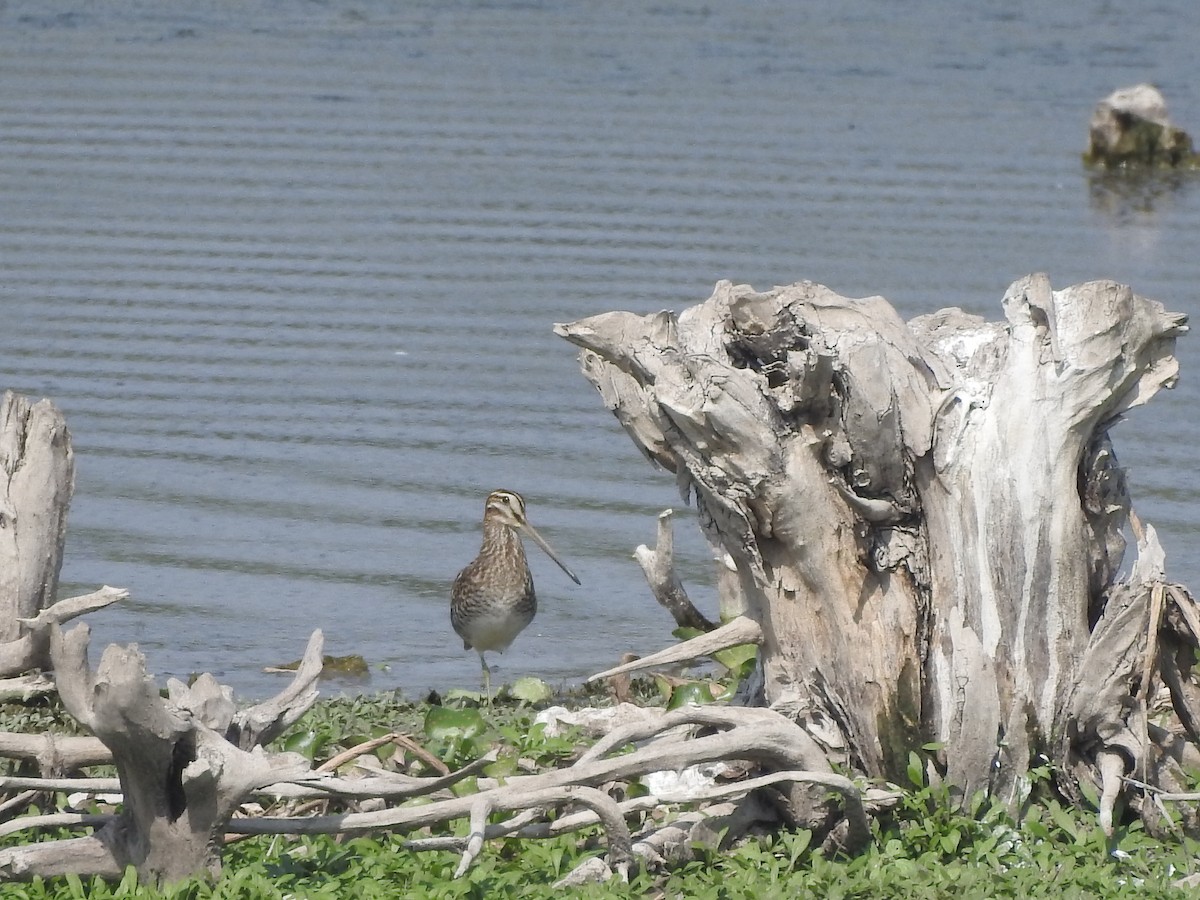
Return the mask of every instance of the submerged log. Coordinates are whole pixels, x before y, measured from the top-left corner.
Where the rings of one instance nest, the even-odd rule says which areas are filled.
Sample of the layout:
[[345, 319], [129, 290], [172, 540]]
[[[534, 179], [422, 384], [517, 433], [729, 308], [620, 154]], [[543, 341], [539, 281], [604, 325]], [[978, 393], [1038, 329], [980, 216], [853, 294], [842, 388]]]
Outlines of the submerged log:
[[1171, 123], [1163, 94], [1154, 85], [1141, 84], [1116, 90], [1096, 106], [1089, 125], [1089, 145], [1082, 158], [1086, 166], [1106, 168], [1200, 168], [1200, 155], [1194, 151], [1192, 139], [1187, 132]]
[[608, 313], [555, 328], [582, 349], [582, 369], [648, 456], [671, 471], [697, 503], [701, 528], [736, 561], [748, 616], [761, 626], [765, 700], [794, 719], [831, 751], [847, 748], [859, 773], [900, 780], [911, 751], [932, 740], [944, 745], [938, 763], [951, 784], [966, 792], [983, 789], [1012, 804], [1020, 801], [1029, 769], [1043, 756], [1062, 763], [1085, 758], [1099, 769], [1104, 742], [1082, 747], [1068, 735], [1079, 691], [1114, 691], [1112, 702], [1128, 702], [1131, 685], [1110, 671], [1106, 684], [1080, 683], [1098, 676], [1085, 662], [1092, 633], [1114, 594], [1130, 500], [1107, 433], [1123, 414], [1175, 380], [1174, 342], [1186, 319], [1116, 283], [1096, 282], [1053, 291], [1044, 275], [1015, 282], [1004, 297], [1005, 322], [991, 322], [951, 309], [905, 323], [882, 297], [854, 301], [807, 281], [763, 293], [722, 281], [708, 301], [679, 314]]

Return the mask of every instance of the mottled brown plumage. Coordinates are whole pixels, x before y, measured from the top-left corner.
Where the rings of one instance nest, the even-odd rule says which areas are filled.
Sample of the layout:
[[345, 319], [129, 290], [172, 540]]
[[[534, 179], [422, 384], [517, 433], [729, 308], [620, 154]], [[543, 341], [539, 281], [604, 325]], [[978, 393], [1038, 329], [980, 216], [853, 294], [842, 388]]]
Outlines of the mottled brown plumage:
[[578, 585], [579, 581], [526, 519], [524, 498], [512, 491], [496, 490], [488, 496], [485, 506], [482, 543], [479, 555], [456, 576], [451, 592], [450, 614], [452, 627], [463, 640], [465, 649], [474, 649], [480, 656], [485, 691], [490, 701], [490, 674], [484, 655], [486, 651], [503, 652], [532, 621], [537, 611], [537, 601], [532, 577], [518, 531], [530, 536]]

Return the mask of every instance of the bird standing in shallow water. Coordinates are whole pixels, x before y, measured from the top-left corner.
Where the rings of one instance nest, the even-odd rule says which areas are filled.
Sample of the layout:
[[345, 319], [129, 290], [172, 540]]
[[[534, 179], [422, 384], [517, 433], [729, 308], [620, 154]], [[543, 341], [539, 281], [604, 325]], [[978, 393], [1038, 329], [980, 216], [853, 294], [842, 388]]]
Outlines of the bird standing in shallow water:
[[464, 649], [475, 649], [480, 657], [485, 695], [490, 704], [490, 672], [484, 657], [485, 651], [503, 652], [532, 621], [538, 609], [532, 577], [518, 532], [526, 534], [553, 559], [576, 584], [581, 583], [528, 521], [523, 498], [514, 491], [496, 490], [488, 496], [485, 506], [482, 543], [479, 555], [456, 576], [451, 592], [450, 615], [453, 629], [464, 640]]

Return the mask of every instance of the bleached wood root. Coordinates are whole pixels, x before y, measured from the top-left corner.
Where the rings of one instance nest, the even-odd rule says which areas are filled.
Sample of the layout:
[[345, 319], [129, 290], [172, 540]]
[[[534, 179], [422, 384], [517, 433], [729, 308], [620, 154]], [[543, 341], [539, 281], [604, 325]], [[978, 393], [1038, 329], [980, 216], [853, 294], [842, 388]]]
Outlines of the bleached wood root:
[[1125, 760], [1121, 754], [1113, 752], [1103, 752], [1098, 755], [1098, 766], [1102, 783], [1099, 813], [1099, 824], [1106, 835], [1111, 837], [1114, 831], [1113, 814], [1116, 802], [1120, 794], [1124, 772]]
[[[444, 776], [422, 778], [374, 770], [364, 777], [352, 778], [336, 777], [317, 770], [298, 774], [290, 780], [273, 782], [253, 788], [248, 795], [269, 800], [357, 800], [378, 799], [401, 801], [437, 793], [463, 780], [477, 775], [498, 758], [493, 751], [461, 768]], [[9, 776], [0, 778], [0, 792], [18, 790], [120, 794], [123, 786], [118, 778], [46, 778]], [[59, 823], [52, 818], [27, 817], [9, 824], [6, 833], [29, 829], [54, 826]], [[103, 762], [112, 761], [109, 755]]]
[[[1068, 765], [1059, 773], [1059, 784], [1070, 797], [1079, 796], [1078, 782], [1090, 780], [1100, 788], [1099, 823], [1107, 835], [1114, 833], [1114, 810], [1122, 796], [1153, 832], [1170, 820], [1158, 809], [1164, 796], [1174, 797], [1182, 793], [1171, 788], [1192, 783], [1188, 774], [1200, 761], [1196, 744], [1152, 723], [1147, 706], [1159, 677], [1167, 687], [1178, 718], [1194, 742], [1196, 724], [1200, 719], [1200, 695], [1185, 673], [1190, 670], [1194, 651], [1200, 647], [1200, 619], [1190, 594], [1180, 586], [1165, 582], [1165, 556], [1152, 526], [1142, 524], [1132, 513], [1130, 519], [1137, 542], [1138, 556], [1128, 579], [1114, 587], [1106, 598], [1103, 614], [1093, 629], [1069, 701], [1062, 754]], [[1184, 821], [1185, 830], [1196, 830], [1200, 822]]]
[[128, 598], [129, 592], [123, 589], [104, 586], [98, 590], [89, 594], [61, 600], [43, 609], [34, 616], [15, 620], [22, 626], [23, 633], [18, 637], [0, 644], [0, 674], [16, 674], [34, 668], [46, 666], [49, 661], [46, 656], [50, 628], [54, 625], [60, 625], [70, 620]]
[[37, 877], [46, 879], [64, 875], [86, 873], [110, 880], [116, 880], [124, 874], [124, 868], [103, 834], [116, 823], [111, 819], [103, 832], [88, 836], [30, 844], [0, 851], [0, 881], [24, 881]]
[[[412, 842], [414, 849], [461, 848], [464, 853], [462, 871], [477, 857], [487, 839], [509, 833], [530, 837], [563, 833], [564, 828], [599, 822], [609, 836], [612, 864], [621, 872], [629, 858], [628, 834], [622, 823], [625, 815], [652, 802], [691, 802], [741, 795], [764, 786], [784, 782], [819, 785], [840, 794], [848, 827], [847, 845], [860, 846], [871, 838], [861, 790], [849, 779], [831, 772], [823, 754], [807, 734], [788, 719], [768, 709], [693, 707], [670, 712], [655, 722], [636, 723], [615, 730], [568, 768], [532, 775], [514, 777], [474, 795], [437, 800], [424, 806], [318, 816], [302, 819], [267, 817], [233, 819], [226, 829], [231, 834], [355, 834], [384, 829], [413, 830], [469, 816], [473, 825], [467, 839], [423, 840]], [[754, 761], [780, 773], [733, 785], [715, 785], [697, 794], [659, 796], [618, 803], [595, 789], [607, 783], [626, 781], [657, 771], [680, 770], [697, 764], [732, 759]], [[499, 825], [486, 824], [492, 812], [554, 807], [586, 806], [589, 813], [564, 815], [557, 826], [527, 824], [527, 817], [517, 817]], [[609, 757], [630, 742], [644, 741], [685, 724], [727, 729], [690, 740], [652, 740], [632, 753]]]
[[44, 674], [39, 672], [8, 678], [0, 679], [0, 702], [10, 702], [14, 701], [27, 702], [36, 697], [41, 697], [54, 693], [56, 689], [53, 681]]
[[672, 510], [668, 509], [658, 515], [656, 547], [652, 549], [642, 544], [635, 549], [634, 554], [658, 603], [668, 610], [678, 626], [706, 631], [713, 631], [717, 626], [705, 616], [692, 604], [674, 568], [673, 547]]
[[[449, 849], [461, 851], [460, 874], [479, 856], [488, 840], [510, 834], [528, 838], [551, 837], [599, 823], [609, 839], [609, 869], [625, 877], [635, 856], [653, 864], [652, 841], [633, 842], [625, 817], [664, 805], [699, 805], [741, 797], [774, 785], [816, 785], [840, 795], [846, 820], [848, 845], [859, 846], [870, 839], [864, 795], [852, 780], [832, 772], [820, 749], [800, 727], [771, 709], [687, 707], [614, 729], [568, 768], [494, 782], [481, 779], [482, 792], [464, 797], [444, 797], [444, 789], [493, 762], [493, 754], [447, 776], [417, 779], [372, 771], [360, 779], [339, 778], [316, 771], [296, 772], [277, 782], [258, 784], [241, 792], [289, 798], [363, 799], [375, 796], [398, 800], [427, 793], [436, 798], [428, 805], [305, 817], [237, 817], [224, 824], [223, 834], [353, 834], [383, 829], [411, 830], [468, 817], [471, 831], [463, 837], [413, 839], [405, 844], [412, 850]], [[615, 801], [600, 786], [633, 780], [654, 772], [673, 771], [724, 760], [750, 761], [768, 770], [765, 774], [730, 783], [713, 782], [694, 790], [660, 789], [656, 795]], [[109, 817], [59, 814], [22, 819], [0, 826], [0, 836], [25, 828], [80, 826], [101, 827], [98, 837], [110, 847], [116, 834], [137, 824], [124, 815]], [[0, 851], [0, 873], [11, 878], [48, 873], [53, 864], [43, 849]], [[123, 775], [116, 786], [111, 779], [7, 779], [0, 787], [103, 791], [116, 787], [137, 787]], [[53, 844], [95, 873], [116, 872], [122, 859], [114, 848], [106, 860], [97, 861], [96, 844], [83, 838]], [[681, 739], [678, 730], [686, 725], [721, 730], [695, 738]], [[518, 812], [504, 822], [489, 825], [488, 820], [496, 812]], [[551, 821], [543, 820], [548, 810], [564, 810]], [[632, 753], [620, 753], [630, 743], [641, 745]]]
[[0, 793], [16, 790], [33, 790], [37, 791], [70, 792], [120, 793], [120, 782], [118, 778], [90, 777], [66, 778], [17, 776], [0, 776]]
[[482, 850], [488, 817], [495, 811], [549, 807], [554, 808], [575, 804], [584, 806], [591, 810], [606, 831], [609, 843], [609, 864], [627, 878], [632, 839], [617, 802], [599, 789], [583, 785], [565, 785], [556, 787], [518, 792], [499, 791], [482, 793], [474, 797], [470, 810], [470, 831], [464, 853], [454, 876], [461, 877]]
[[97, 738], [89, 736], [56, 736], [49, 732], [38, 734], [10, 733], [0, 732], [0, 758], [23, 759], [37, 762], [41, 771], [48, 774], [70, 771], [89, 766], [112, 763], [112, 752]]
[[269, 743], [302, 717], [317, 699], [319, 693], [317, 685], [322, 669], [323, 634], [317, 629], [310, 638], [304, 654], [292, 680], [286, 688], [274, 697], [245, 710], [233, 711], [227, 728], [231, 742], [243, 750]]
[[749, 615], [763, 627], [762, 667], [765, 702], [820, 721], [857, 770], [874, 777], [901, 778], [910, 749], [932, 739], [946, 746], [947, 779], [968, 794], [984, 787], [1008, 804], [1020, 801], [1028, 770], [1046, 739], [1066, 733], [1062, 719], [1095, 620], [1121, 567], [1127, 491], [1107, 434], [1123, 413], [1173, 384], [1179, 371], [1173, 347], [1187, 320], [1122, 285], [1098, 281], [1054, 291], [1044, 274], [1015, 281], [1003, 298], [1004, 319], [995, 323], [951, 309], [904, 322], [883, 298], [849, 299], [808, 281], [764, 291], [720, 281], [709, 299], [676, 315], [611, 312], [556, 326], [556, 332], [582, 348], [581, 365], [634, 440], [694, 498], [701, 528], [734, 559]]
[[763, 640], [762, 630], [758, 623], [748, 617], [740, 616], [714, 630], [652, 654], [590, 676], [586, 681], [591, 682], [646, 669], [689, 662], [709, 656], [723, 649], [747, 643], [762, 644]]
[[84, 614], [104, 608], [114, 603], [129, 598], [129, 590], [104, 585], [99, 589], [91, 593], [61, 600], [42, 610], [35, 617], [18, 619], [21, 623], [32, 630], [48, 629], [52, 625], [61, 625]]
[[137, 866], [141, 881], [163, 884], [206, 872], [214, 877], [220, 870], [219, 849], [225, 823], [252, 790], [309, 772], [309, 762], [294, 754], [266, 754], [259, 745], [248, 751], [239, 746], [277, 732], [281, 722], [292, 721], [316, 699], [314, 684], [321, 667], [322, 634], [315, 632], [293, 682], [276, 700], [256, 706], [249, 716], [239, 716], [230, 691], [205, 674], [190, 687], [171, 679], [167, 699], [160, 696], [137, 649], [110, 645], [93, 673], [86, 656], [90, 630], [84, 624], [67, 633], [51, 624], [50, 643], [61, 698], [68, 712], [110, 748], [124, 799], [124, 810], [92, 837], [0, 850], [0, 880], [63, 873], [118, 875], [130, 864]]
[[118, 817], [114, 814], [101, 814], [67, 813], [66, 812], [17, 818], [0, 823], [0, 837], [29, 830], [48, 828], [64, 828], [81, 827], [100, 828], [110, 825]]

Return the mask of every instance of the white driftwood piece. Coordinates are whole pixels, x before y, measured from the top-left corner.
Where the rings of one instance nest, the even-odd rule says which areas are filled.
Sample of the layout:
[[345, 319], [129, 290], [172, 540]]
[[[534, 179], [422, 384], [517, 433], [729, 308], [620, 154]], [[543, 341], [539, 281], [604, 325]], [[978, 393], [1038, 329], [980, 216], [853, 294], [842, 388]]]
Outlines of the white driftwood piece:
[[[479, 792], [458, 798], [445, 789], [496, 761], [493, 753], [449, 775], [424, 779], [371, 770], [356, 778], [335, 777], [320, 771], [273, 769], [281, 781], [253, 786], [248, 793], [279, 798], [323, 797], [332, 800], [386, 798], [394, 802], [429, 795], [429, 804], [303, 817], [235, 817], [222, 826], [225, 834], [354, 834], [382, 830], [414, 830], [468, 817], [472, 826], [467, 836], [415, 838], [404, 843], [410, 850], [455, 850], [462, 853], [460, 875], [481, 852], [486, 840], [508, 835], [530, 838], [555, 837], [598, 823], [607, 831], [610, 851], [603, 872], [625, 873], [634, 856], [647, 866], [662, 863], [655, 851], [659, 820], [635, 838], [624, 819], [664, 804], [701, 805], [775, 786], [812, 786], [841, 796], [846, 826], [829, 844], [851, 849], [863, 846], [870, 838], [866, 805], [880, 802], [879, 792], [863, 793], [851, 779], [833, 772], [820, 749], [792, 722], [770, 710], [694, 706], [643, 717], [612, 729], [570, 767], [503, 779], [478, 778]], [[120, 870], [96, 848], [97, 839], [84, 838], [0, 852], [0, 873], [12, 878], [71, 871], [112, 875]], [[682, 794], [678, 787], [617, 802], [603, 790], [612, 784], [730, 759], [762, 768], [767, 773], [734, 782], [702, 784]], [[96, 838], [102, 843], [121, 831], [123, 817], [59, 813], [18, 819], [0, 826], [0, 836], [28, 828], [85, 826], [102, 827]], [[15, 790], [112, 791], [116, 786], [111, 779], [7, 778], [3, 786]], [[716, 808], [694, 811], [693, 823], [714, 818], [710, 831], [737, 824]], [[160, 858], [178, 838], [161, 824], [152, 837], [161, 844], [147, 858]], [[690, 726], [716, 731], [689, 740], [679, 733]], [[491, 813], [518, 811], [503, 822], [488, 824]], [[546, 810], [569, 810], [547, 822]], [[756, 803], [746, 800], [740, 818]], [[743, 820], [736, 834], [743, 833], [751, 822]], [[183, 768], [185, 794], [190, 770]], [[632, 753], [623, 752], [630, 743], [639, 745]]]
[[295, 754], [268, 754], [257, 744], [303, 714], [316, 698], [314, 684], [321, 670], [322, 634], [314, 632], [292, 685], [277, 699], [239, 713], [228, 689], [206, 674], [189, 687], [173, 679], [168, 684], [169, 698], [161, 697], [136, 647], [108, 646], [94, 673], [87, 660], [88, 628], [82, 625], [65, 634], [55, 625], [51, 633], [51, 651], [63, 706], [111, 750], [124, 800], [123, 812], [93, 835], [0, 850], [0, 879], [77, 873], [119, 878], [127, 865], [134, 864], [143, 883], [170, 883], [201, 873], [218, 874], [220, 841], [230, 817], [253, 790], [309, 771], [308, 761]]
[[678, 626], [710, 632], [717, 626], [700, 612], [690, 600], [674, 568], [672, 519], [673, 511], [669, 509], [659, 513], [656, 544], [653, 549], [643, 544], [635, 548], [634, 556], [642, 569], [652, 593], [659, 604], [669, 611]]
[[555, 328], [582, 349], [582, 370], [648, 457], [675, 473], [682, 490], [695, 496], [702, 529], [736, 561], [748, 615], [762, 627], [766, 699], [832, 745], [845, 744], [858, 770], [871, 776], [902, 778], [909, 751], [930, 740], [943, 742], [946, 777], [967, 792], [982, 788], [1015, 802], [1037, 753], [1056, 753], [1089, 638], [1121, 561], [1128, 497], [1107, 433], [1121, 415], [1175, 380], [1174, 341], [1186, 319], [1116, 283], [1094, 282], [1053, 292], [1044, 275], [1015, 282], [1004, 297], [1005, 322], [992, 322], [951, 309], [904, 323], [882, 297], [852, 301], [808, 281], [762, 293], [721, 281], [709, 301], [676, 314], [607, 313]]
[[[233, 819], [226, 828], [229, 833], [256, 834], [355, 834], [384, 829], [413, 830], [469, 816], [472, 831], [464, 838], [413, 841], [413, 849], [459, 849], [464, 853], [460, 874], [478, 854], [485, 839], [507, 834], [544, 838], [599, 821], [609, 835], [610, 868], [623, 873], [630, 860], [630, 835], [623, 816], [675, 798], [635, 798], [618, 803], [596, 788], [615, 782], [632, 780], [652, 772], [681, 770], [689, 766], [722, 760], [748, 760], [778, 774], [776, 778], [715, 787], [705, 796], [688, 798], [692, 801], [745, 793], [770, 782], [785, 782], [795, 785], [815, 785], [841, 796], [847, 828], [840, 839], [847, 848], [861, 848], [871, 837], [861, 790], [850, 778], [834, 773], [818, 747], [795, 724], [771, 710], [685, 707], [650, 721], [641, 721], [615, 729], [593, 746], [573, 766], [532, 775], [510, 777], [502, 783], [480, 780], [480, 793], [443, 799], [421, 806], [403, 806], [369, 812], [316, 816], [299, 819], [263, 817]], [[486, 825], [487, 816], [494, 812], [567, 807], [582, 804], [588, 812], [570, 813], [550, 823], [536, 822], [524, 812], [502, 824]], [[724, 730], [682, 741], [670, 732], [685, 724]], [[646, 743], [631, 753], [620, 752], [628, 743]]]
[[128, 597], [128, 590], [104, 586], [98, 590], [89, 594], [61, 600], [43, 609], [33, 618], [20, 618], [16, 621], [22, 626], [23, 632], [18, 638], [0, 644], [0, 673], [11, 674], [48, 666], [50, 661], [47, 657], [50, 629], [87, 613], [101, 609]]
[[[20, 619], [31, 619], [53, 601], [59, 577], [68, 509], [74, 486], [74, 465], [70, 436], [61, 412], [48, 400], [34, 402], [7, 390], [0, 399], [0, 648], [24, 634]], [[43, 634], [31, 653], [37, 667], [47, 664], [48, 641]], [[18, 674], [22, 669], [0, 668], [0, 674]]]

